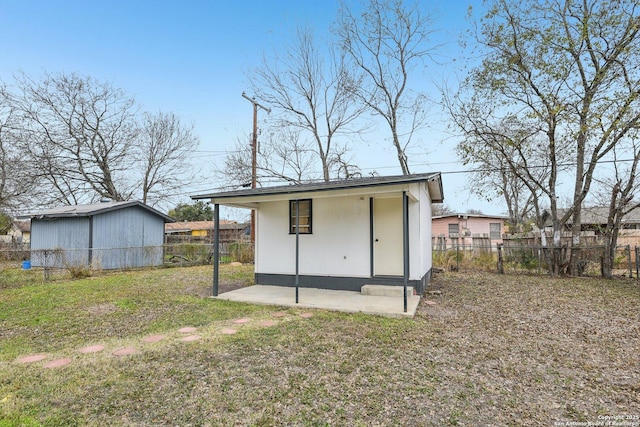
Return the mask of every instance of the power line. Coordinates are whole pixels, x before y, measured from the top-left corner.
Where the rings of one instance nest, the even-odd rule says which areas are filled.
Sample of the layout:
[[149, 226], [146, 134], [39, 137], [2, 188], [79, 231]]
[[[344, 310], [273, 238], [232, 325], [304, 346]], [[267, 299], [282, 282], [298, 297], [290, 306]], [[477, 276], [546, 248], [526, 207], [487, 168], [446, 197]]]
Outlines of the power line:
[[[241, 187], [241, 185], [227, 184], [214, 187], [201, 188], [188, 190], [180, 193], [176, 193], [176, 196], [188, 196], [200, 193], [232, 191]], [[448, 171], [440, 171], [440, 175], [454, 175], [465, 174], [486, 173], [495, 172], [508, 169], [509, 168], [489, 167], [480, 167], [469, 169], [460, 169]], [[285, 184], [286, 182], [280, 179], [274, 178], [264, 178], [259, 180], [261, 184]], [[362, 171], [374, 171], [384, 169], [392, 169], [400, 167], [396, 165], [387, 165], [360, 169]], [[434, 163], [422, 163], [412, 164], [413, 167], [453, 164], [457, 164], [459, 162], [436, 162]], [[603, 160], [597, 163], [602, 164], [623, 163], [634, 162], [633, 158], [628, 159], [612, 160]], [[558, 167], [563, 167], [576, 166], [577, 162], [558, 163]], [[532, 165], [527, 169], [536, 169], [547, 168], [549, 165]], [[302, 180], [303, 183], [315, 182], [319, 180], [312, 179]], [[321, 171], [310, 171], [309, 174], [319, 174]]]

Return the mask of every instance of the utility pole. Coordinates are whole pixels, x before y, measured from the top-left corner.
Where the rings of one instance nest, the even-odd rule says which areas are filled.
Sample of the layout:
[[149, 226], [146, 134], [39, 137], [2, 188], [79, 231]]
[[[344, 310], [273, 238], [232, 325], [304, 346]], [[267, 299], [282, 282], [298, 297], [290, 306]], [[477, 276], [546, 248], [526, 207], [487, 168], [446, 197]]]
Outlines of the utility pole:
[[[255, 190], [257, 183], [257, 135], [258, 131], [257, 126], [257, 117], [258, 107], [270, 113], [271, 109], [263, 106], [256, 101], [254, 96], [252, 99], [243, 92], [241, 96], [251, 102], [253, 106], [253, 130], [251, 147], [252, 149], [252, 177], [251, 188]], [[251, 224], [250, 229], [251, 235], [251, 242], [255, 243], [255, 210], [251, 209]]]

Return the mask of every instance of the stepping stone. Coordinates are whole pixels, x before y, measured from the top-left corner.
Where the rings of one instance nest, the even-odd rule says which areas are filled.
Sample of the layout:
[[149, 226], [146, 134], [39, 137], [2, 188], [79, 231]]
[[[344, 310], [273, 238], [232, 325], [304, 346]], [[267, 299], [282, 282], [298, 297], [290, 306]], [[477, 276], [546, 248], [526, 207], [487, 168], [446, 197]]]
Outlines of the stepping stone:
[[287, 313], [285, 312], [275, 312], [271, 314], [273, 315], [271, 316], [276, 317], [285, 317]]
[[426, 299], [425, 304], [432, 306], [437, 305], [437, 301], [427, 300]]
[[94, 346], [90, 346], [80, 349], [80, 352], [85, 354], [99, 352], [103, 350], [104, 350], [105, 347], [102, 345], [92, 345]]
[[264, 327], [268, 327], [273, 326], [277, 323], [276, 322], [269, 320], [265, 321], [262, 321], [260, 324], [260, 326]]
[[55, 360], [49, 362], [44, 365], [45, 368], [56, 368], [63, 367], [69, 365], [72, 361], [72, 359], [67, 358], [64, 358]]
[[31, 363], [43, 360], [49, 357], [45, 354], [34, 354], [36, 355], [31, 355], [23, 357], [19, 359], [18, 360], [19, 363]]
[[137, 351], [135, 348], [131, 347], [126, 347], [128, 348], [123, 348], [115, 351], [114, 350], [113, 355], [120, 356], [129, 355], [137, 353]]
[[150, 335], [152, 336], [147, 336], [142, 339], [143, 342], [148, 343], [154, 343], [164, 339], [164, 335]]
[[222, 331], [223, 334], [234, 334], [238, 331], [237, 330], [228, 328], [224, 328]]
[[237, 319], [233, 321], [233, 323], [240, 324], [242, 324], [250, 322], [250, 319], [248, 318], [240, 318], [242, 319]]
[[188, 342], [196, 341], [202, 338], [198, 335], [189, 335], [191, 336], [187, 336], [180, 339], [181, 341]]
[[307, 313], [302, 313], [301, 312], [300, 317], [305, 318], [309, 318], [313, 317], [313, 313], [305, 312]]
[[179, 328], [178, 332], [183, 333], [192, 333], [196, 331], [198, 329], [194, 327], [185, 327], [180, 329]]

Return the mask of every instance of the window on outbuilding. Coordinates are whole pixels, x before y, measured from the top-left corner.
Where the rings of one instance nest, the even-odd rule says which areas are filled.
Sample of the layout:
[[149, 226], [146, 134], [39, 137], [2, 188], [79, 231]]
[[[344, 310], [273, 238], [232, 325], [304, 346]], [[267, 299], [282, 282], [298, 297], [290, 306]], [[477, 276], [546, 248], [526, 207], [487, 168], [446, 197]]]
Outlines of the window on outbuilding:
[[499, 240], [501, 237], [501, 224], [499, 223], [490, 223], [490, 239], [493, 240]]
[[[457, 235], [459, 232], [459, 224], [455, 223], [456, 224], [448, 224], [448, 229], [450, 238], [453, 235]], [[458, 236], [454, 236], [456, 237]]]
[[299, 207], [299, 214], [298, 218], [299, 222], [299, 234], [312, 234], [312, 199], [305, 199], [303, 200], [290, 200], [289, 211], [290, 222], [289, 233], [294, 235], [296, 232], [296, 216], [297, 210]]

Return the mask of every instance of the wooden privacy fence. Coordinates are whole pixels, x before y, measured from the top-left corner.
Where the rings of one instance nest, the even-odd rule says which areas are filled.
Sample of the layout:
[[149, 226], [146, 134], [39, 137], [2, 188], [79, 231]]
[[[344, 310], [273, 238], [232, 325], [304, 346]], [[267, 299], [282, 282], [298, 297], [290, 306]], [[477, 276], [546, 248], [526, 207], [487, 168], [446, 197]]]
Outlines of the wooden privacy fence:
[[464, 250], [472, 250], [482, 252], [494, 250], [496, 248], [492, 248], [491, 241], [489, 237], [485, 235], [474, 234], [469, 236], [454, 237], [442, 235], [434, 236], [432, 239], [432, 247], [437, 251], [441, 251], [449, 249], [464, 248]]

